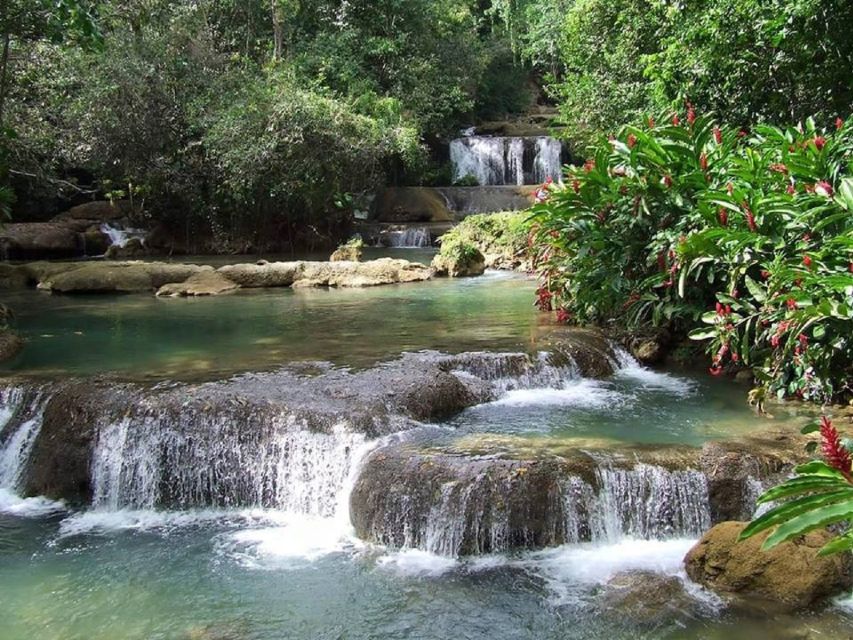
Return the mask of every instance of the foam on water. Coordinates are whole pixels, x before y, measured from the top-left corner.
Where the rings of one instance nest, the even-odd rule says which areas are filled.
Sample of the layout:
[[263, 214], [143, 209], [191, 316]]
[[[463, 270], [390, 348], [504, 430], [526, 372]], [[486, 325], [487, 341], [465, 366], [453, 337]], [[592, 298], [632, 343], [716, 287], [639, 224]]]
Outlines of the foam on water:
[[643, 366], [638, 362], [623, 349], [615, 347], [617, 369], [615, 375], [617, 379], [627, 380], [645, 389], [661, 390], [683, 398], [696, 392], [696, 383], [687, 379], [667, 373], [658, 372]]
[[460, 561], [451, 557], [440, 555], [417, 549], [407, 549], [384, 555], [378, 559], [377, 564], [382, 569], [401, 575], [412, 577], [437, 577], [458, 569], [461, 565]]
[[626, 395], [608, 387], [606, 383], [599, 381], [587, 379], [582, 379], [567, 384], [565, 388], [518, 389], [509, 391], [499, 399], [491, 403], [491, 406], [507, 406], [512, 407], [535, 406], [559, 406], [583, 408], [600, 408], [622, 404], [629, 399]]
[[6, 488], [0, 488], [0, 513], [21, 517], [34, 518], [41, 517], [66, 510], [63, 502], [59, 501], [53, 501], [43, 497], [39, 497], [23, 498]]

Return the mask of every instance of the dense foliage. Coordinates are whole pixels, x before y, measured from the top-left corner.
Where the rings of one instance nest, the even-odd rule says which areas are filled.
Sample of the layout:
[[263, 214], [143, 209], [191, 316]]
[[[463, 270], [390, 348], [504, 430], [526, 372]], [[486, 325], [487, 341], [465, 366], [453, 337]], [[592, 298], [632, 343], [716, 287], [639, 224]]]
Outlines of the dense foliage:
[[812, 114], [822, 123], [853, 109], [853, 85], [850, 81], [850, 70], [853, 66], [853, 41], [847, 36], [853, 27], [853, 12], [846, 0], [692, 0], [671, 3], [661, 0], [504, 0], [498, 3], [500, 13], [516, 31], [517, 50], [546, 76], [546, 84], [560, 104], [569, 137], [587, 143], [599, 132], [607, 132], [638, 119], [641, 114], [673, 106], [689, 96], [700, 109], [713, 111], [726, 120], [740, 126], [761, 122], [777, 123], [801, 120]]
[[534, 209], [540, 224], [537, 263], [542, 279], [542, 306], [557, 305], [564, 319], [605, 324], [613, 321], [633, 327], [664, 326], [709, 342], [714, 375], [730, 367], [754, 367], [766, 389], [779, 395], [824, 400], [850, 393], [853, 380], [853, 231], [853, 128], [839, 119], [831, 131], [818, 130], [811, 120], [798, 128], [757, 127], [751, 132], [717, 124], [710, 115], [698, 115], [690, 106], [684, 111], [622, 128], [617, 136], [596, 146], [584, 167], [570, 169], [564, 188], [552, 188], [549, 198]]
[[529, 216], [526, 212], [501, 212], [492, 214], [480, 214], [467, 216], [462, 222], [451, 229], [440, 240], [440, 255], [454, 261], [465, 262], [478, 252], [489, 259], [489, 266], [498, 266], [502, 268], [514, 268], [524, 262], [529, 252], [529, 242], [531, 223]]
[[[227, 245], [231, 231], [243, 227], [242, 239], [260, 230], [288, 237], [297, 231], [324, 235], [379, 185], [390, 180], [419, 181], [431, 171], [426, 144], [479, 114], [496, 115], [523, 105], [523, 78], [514, 94], [500, 83], [521, 77], [500, 34], [490, 27], [481, 8], [464, 0], [382, 0], [378, 2], [318, 0], [234, 1], [114, 0], [78, 4], [97, 18], [99, 46], [79, 48], [74, 38], [30, 37], [31, 28], [0, 21], [0, 32], [11, 45], [5, 118], [16, 134], [4, 145], [18, 197], [17, 218], [46, 217], [83, 195], [141, 198], [154, 219], [184, 228], [213, 230]], [[42, 20], [41, 6], [15, 1], [20, 16]], [[71, 6], [71, 0], [44, 6]]]
[[819, 423], [813, 423], [802, 431], [808, 433], [819, 431], [821, 436], [821, 452], [825, 461], [814, 461], [797, 468], [795, 477], [764, 493], [759, 499], [759, 504], [777, 504], [773, 508], [754, 520], [741, 534], [742, 540], [768, 530], [772, 530], [762, 547], [767, 549], [815, 530], [835, 525], [837, 534], [820, 550], [819, 555], [827, 555], [853, 550], [853, 527], [850, 522], [853, 515], [853, 463], [849, 441], [844, 442], [828, 417], [823, 417]]

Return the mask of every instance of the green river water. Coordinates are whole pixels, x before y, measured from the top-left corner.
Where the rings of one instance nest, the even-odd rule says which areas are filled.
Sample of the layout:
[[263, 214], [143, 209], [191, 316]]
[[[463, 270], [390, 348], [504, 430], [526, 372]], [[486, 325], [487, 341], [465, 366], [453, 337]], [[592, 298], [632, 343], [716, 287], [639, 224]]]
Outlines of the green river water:
[[[38, 498], [22, 499], [0, 488], [0, 639], [5, 640], [411, 639], [579, 639], [701, 638], [709, 640], [853, 638], [853, 599], [843, 599], [825, 611], [792, 616], [728, 611], [716, 597], [688, 583], [688, 596], [655, 613], [610, 609], [603, 586], [617, 572], [641, 568], [685, 580], [681, 560], [695, 540], [676, 538], [656, 540], [623, 539], [459, 560], [412, 550], [395, 550], [364, 544], [353, 537], [345, 514], [325, 519], [272, 511], [246, 510], [175, 512], [94, 510], [73, 512]], [[14, 308], [29, 344], [7, 372], [57, 378], [108, 373], [135, 379], [208, 379], [243, 371], [269, 369], [297, 360], [326, 360], [342, 366], [365, 367], [408, 351], [531, 350], [547, 322], [531, 306], [534, 283], [520, 276], [491, 273], [482, 278], [341, 291], [260, 291], [200, 300], [157, 300], [153, 296], [65, 297], [26, 292], [3, 296]], [[601, 439], [622, 443], [699, 445], [707, 440], [742, 434], [764, 424], [746, 407], [743, 387], [695, 374], [655, 372], [629, 365], [608, 381], [581, 380], [561, 388], [511, 391], [494, 403], [472, 408], [448, 422], [454, 440], [474, 449], [485, 442], [513, 448], [554, 446], [574, 440]], [[801, 424], [797, 410], [779, 408], [775, 421], [780, 426]]]

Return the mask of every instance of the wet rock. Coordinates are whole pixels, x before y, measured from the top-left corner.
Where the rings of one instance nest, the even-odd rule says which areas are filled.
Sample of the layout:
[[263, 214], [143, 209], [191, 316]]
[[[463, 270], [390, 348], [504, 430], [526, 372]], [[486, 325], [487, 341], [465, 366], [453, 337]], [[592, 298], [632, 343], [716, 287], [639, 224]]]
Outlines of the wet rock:
[[572, 327], [561, 327], [549, 333], [540, 340], [538, 347], [551, 353], [551, 362], [556, 366], [572, 364], [581, 376], [595, 378], [602, 378], [612, 375], [616, 369], [618, 364], [614, 350], [610, 340], [599, 331]]
[[19, 354], [25, 345], [25, 341], [13, 331], [7, 328], [0, 328], [0, 362], [11, 360]]
[[91, 262], [66, 265], [64, 269], [56, 271], [46, 271], [39, 282], [39, 288], [59, 293], [122, 293], [154, 291], [167, 284], [183, 282], [193, 275], [206, 269], [196, 265], [185, 264], [132, 262], [120, 263]]
[[124, 246], [115, 245], [109, 246], [105, 253], [105, 257], [109, 260], [129, 260], [143, 258], [151, 255], [151, 249], [139, 238], [130, 238]]
[[78, 205], [54, 217], [52, 221], [82, 231], [90, 227], [104, 223], [115, 222], [139, 213], [139, 209], [133, 207], [129, 200], [113, 201], [95, 201]]
[[18, 266], [0, 262], [0, 290], [18, 289], [22, 289], [27, 287], [31, 284], [30, 279], [31, 277], [27, 271]]
[[25, 476], [25, 494], [33, 496], [42, 495], [55, 500], [63, 500], [73, 505], [89, 504], [91, 500], [91, 454], [99, 420], [116, 410], [128, 400], [123, 388], [117, 385], [105, 392], [104, 388], [86, 381], [66, 383], [53, 390], [44, 407], [42, 428], [34, 446]]
[[185, 282], [166, 284], [157, 291], [157, 297], [191, 297], [220, 295], [236, 291], [240, 286], [214, 270], [210, 268], [192, 275]]
[[478, 248], [469, 245], [464, 251], [458, 251], [448, 252], [444, 254], [440, 253], [434, 257], [431, 265], [437, 276], [462, 277], [472, 277], [481, 275], [485, 272], [486, 266], [485, 258]]
[[798, 464], [806, 462], [809, 458], [806, 449], [808, 438], [796, 432], [770, 430], [737, 440], [706, 443], [702, 448], [699, 464], [707, 479], [712, 520], [719, 523], [728, 520], [746, 520], [751, 518], [756, 508], [756, 501], [761, 491], [761, 485], [780, 480]]
[[599, 605], [604, 613], [611, 616], [615, 613], [620, 617], [647, 628], [653, 628], [670, 624], [673, 619], [681, 615], [693, 616], [698, 609], [696, 601], [688, 594], [682, 581], [679, 577], [638, 570], [617, 573], [607, 583], [601, 595]]
[[383, 222], [432, 222], [453, 221], [453, 215], [448, 209], [446, 199], [435, 189], [424, 187], [405, 187], [403, 188], [387, 188], [377, 197], [373, 205], [376, 220]]
[[350, 499], [350, 513], [357, 535], [366, 540], [396, 547], [414, 547], [449, 556], [492, 552], [513, 548], [538, 548], [562, 543], [567, 537], [562, 507], [563, 495], [558, 480], [570, 473], [569, 464], [555, 460], [513, 460], [485, 459], [437, 454], [402, 446], [380, 449], [365, 462]]
[[53, 223], [11, 223], [3, 226], [0, 230], [0, 249], [7, 259], [20, 260], [39, 258], [68, 258], [82, 255], [84, 247], [82, 235], [73, 229], [61, 224]]
[[853, 587], [853, 579], [849, 554], [824, 557], [817, 556], [818, 550], [832, 538], [826, 530], [814, 531], [792, 541], [780, 545], [769, 551], [762, 551], [761, 546], [769, 531], [738, 543], [738, 537], [748, 523], [736, 522], [724, 522], [711, 529], [685, 557], [685, 566], [688, 576], [696, 582], [721, 594], [770, 600], [795, 610], [820, 604], [829, 598]]

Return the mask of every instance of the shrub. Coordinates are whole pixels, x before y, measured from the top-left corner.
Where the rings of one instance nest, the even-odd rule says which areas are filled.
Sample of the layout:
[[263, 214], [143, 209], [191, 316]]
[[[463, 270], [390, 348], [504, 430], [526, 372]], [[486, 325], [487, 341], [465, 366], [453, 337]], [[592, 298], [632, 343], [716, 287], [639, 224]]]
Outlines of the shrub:
[[498, 213], [470, 215], [442, 237], [440, 255], [450, 257], [451, 253], [460, 251], [459, 246], [467, 246], [477, 250], [484, 255], [492, 257], [493, 263], [489, 265], [504, 268], [514, 268], [520, 265], [523, 261], [528, 249], [528, 239], [531, 226], [528, 212], [502, 212]]
[[850, 392], [853, 316], [853, 179], [849, 162], [853, 147], [853, 128], [838, 120], [833, 131], [819, 131], [812, 120], [797, 128], [756, 127], [752, 133], [717, 124], [710, 115], [698, 116], [689, 105], [686, 112], [623, 128], [617, 136], [592, 148], [591, 159], [581, 168], [570, 168], [564, 187], [551, 187], [548, 199], [533, 209], [540, 224], [536, 261], [541, 278], [563, 315], [579, 322], [607, 323], [615, 321], [633, 328], [663, 324], [709, 343], [714, 375], [731, 366], [754, 366], [764, 388], [777, 394], [824, 401]]

